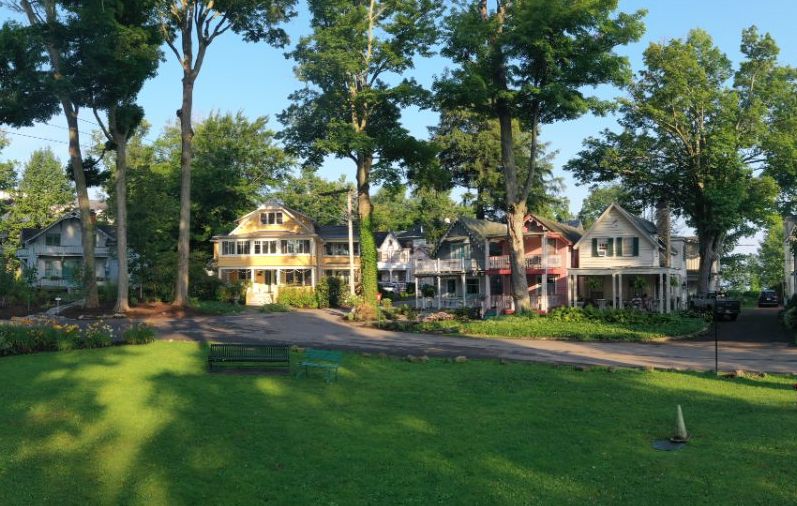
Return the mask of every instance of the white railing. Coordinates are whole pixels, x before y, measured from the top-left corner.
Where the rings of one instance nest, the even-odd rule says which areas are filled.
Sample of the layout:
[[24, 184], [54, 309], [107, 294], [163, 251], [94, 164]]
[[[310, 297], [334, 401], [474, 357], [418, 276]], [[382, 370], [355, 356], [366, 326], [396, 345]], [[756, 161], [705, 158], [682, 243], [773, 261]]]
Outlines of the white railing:
[[477, 262], [473, 259], [435, 259], [433, 260], [417, 260], [414, 267], [415, 273], [432, 273], [436, 274], [445, 273], [460, 273], [477, 269]]
[[[543, 262], [543, 257], [540, 255], [526, 255], [525, 260], [525, 265], [527, 269], [539, 269], [547, 267], [560, 267], [562, 264], [562, 258], [558, 255], [547, 255], [547, 262]], [[501, 255], [488, 258], [488, 269], [507, 269], [511, 268], [510, 255]]]
[[393, 253], [381, 252], [379, 254], [379, 262], [390, 263], [409, 263], [411, 257], [410, 250], [406, 249], [399, 252], [391, 252]]
[[[18, 249], [17, 254], [18, 257], [46, 256], [83, 256], [83, 250], [82, 246], [38, 246], [34, 247]], [[95, 256], [108, 256], [109, 252], [109, 248], [105, 247], [95, 247]]]

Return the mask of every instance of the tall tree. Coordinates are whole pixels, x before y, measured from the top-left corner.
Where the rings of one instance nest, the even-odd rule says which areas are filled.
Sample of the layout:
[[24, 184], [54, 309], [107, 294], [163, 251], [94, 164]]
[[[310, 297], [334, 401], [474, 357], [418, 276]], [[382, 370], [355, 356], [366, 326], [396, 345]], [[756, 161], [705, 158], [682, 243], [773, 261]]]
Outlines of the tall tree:
[[282, 48], [288, 41], [287, 35], [278, 25], [294, 16], [293, 7], [295, 0], [170, 0], [163, 2], [162, 27], [166, 42], [182, 68], [182, 103], [177, 113], [181, 126], [181, 197], [178, 242], [178, 261], [174, 305], [181, 306], [188, 302], [191, 225], [191, 182], [193, 129], [192, 125], [193, 95], [195, 83], [200, 72], [209, 46], [220, 36], [230, 30], [250, 42], [263, 41]]
[[770, 218], [764, 237], [761, 241], [757, 252], [756, 259], [758, 274], [762, 287], [780, 290], [782, 288], [784, 280], [784, 244], [785, 240], [783, 219], [778, 214], [774, 214]]
[[538, 153], [540, 126], [558, 121], [573, 119], [591, 111], [602, 112], [607, 104], [583, 93], [587, 88], [607, 83], [624, 84], [630, 76], [627, 59], [614, 53], [616, 47], [637, 40], [643, 32], [642, 13], [612, 15], [617, 6], [617, 0], [521, 0], [513, 2], [497, 0], [494, 10], [489, 7], [487, 0], [476, 0], [456, 10], [447, 18], [447, 38], [443, 52], [459, 66], [436, 84], [441, 103], [448, 109], [464, 108], [478, 114], [487, 115], [498, 121], [501, 141], [501, 167], [505, 188], [505, 204], [511, 248], [512, 290], [516, 305], [520, 310], [528, 310], [530, 305], [524, 258], [523, 222], [527, 211], [527, 200], [537, 179], [537, 156], [529, 157], [525, 177], [521, 177], [514, 150], [513, 120], [520, 121], [530, 138], [529, 152]]
[[[443, 175], [437, 179], [447, 179], [448, 186], [454, 185], [466, 188], [469, 192], [464, 197], [475, 209], [477, 218], [501, 219], [506, 213], [506, 188], [501, 170], [501, 139], [500, 128], [497, 120], [463, 110], [442, 110], [438, 127], [430, 129], [433, 141], [439, 150], [438, 158]], [[564, 184], [562, 178], [553, 176], [552, 153], [546, 153], [547, 145], [539, 142], [531, 189], [526, 202], [527, 210], [552, 218], [566, 218], [569, 214], [567, 198], [563, 196]], [[524, 180], [528, 172], [531, 142], [530, 135], [522, 130], [519, 121], [515, 120], [513, 126], [514, 157], [518, 167], [518, 177]], [[474, 190], [475, 196], [469, 191]]]
[[23, 228], [39, 228], [48, 225], [74, 203], [74, 191], [63, 171], [62, 164], [49, 148], [44, 148], [33, 152], [30, 158], [26, 163], [18, 186], [14, 196], [14, 205], [10, 207], [9, 218], [2, 224], [8, 234], [7, 247], [3, 249], [7, 257], [13, 256], [16, 249], [20, 244], [20, 236]]
[[351, 160], [356, 168], [363, 297], [367, 308], [373, 308], [376, 302], [377, 280], [376, 249], [373, 232], [370, 186], [373, 182], [398, 180], [396, 167], [413, 168], [428, 161], [432, 152], [426, 144], [415, 139], [401, 125], [401, 108], [412, 104], [423, 105], [427, 93], [412, 79], [396, 80], [395, 75], [401, 76], [413, 67], [415, 56], [428, 56], [436, 38], [435, 21], [442, 9], [441, 4], [430, 0], [314, 0], [309, 3], [312, 34], [302, 38], [290, 56], [296, 61], [298, 79], [311, 86], [291, 94], [292, 105], [279, 117], [286, 126], [284, 137], [289, 148], [304, 158], [308, 166], [319, 166], [327, 155]]
[[[84, 37], [93, 39], [94, 44], [85, 44], [81, 47], [83, 60], [96, 63], [86, 87], [90, 92], [90, 104], [107, 142], [105, 148], [114, 151], [115, 169], [113, 176], [116, 187], [116, 209], [115, 218], [119, 270], [115, 311], [121, 313], [129, 310], [129, 283], [127, 213], [127, 145], [143, 118], [143, 109], [134, 102], [145, 81], [154, 76], [162, 56], [159, 48], [162, 42], [156, 15], [157, 0], [135, 0], [115, 1], [105, 0], [100, 9], [94, 8], [83, 12]], [[106, 116], [105, 120], [100, 116], [101, 111]]]
[[266, 198], [279, 201], [288, 207], [302, 212], [308, 216], [320, 225], [332, 225], [341, 224], [346, 219], [347, 205], [347, 196], [345, 192], [351, 186], [343, 176], [333, 181], [325, 179], [319, 176], [312, 170], [301, 170], [300, 175], [287, 177], [280, 180], [273, 190], [267, 193]]
[[743, 32], [741, 48], [744, 60], [735, 72], [730, 61], [713, 43], [710, 36], [702, 30], [692, 30], [685, 39], [651, 44], [644, 54], [645, 67], [629, 88], [629, 96], [622, 102], [619, 121], [622, 128], [619, 132], [604, 131], [600, 138], [586, 139], [584, 151], [567, 165], [582, 182], [621, 181], [637, 198], [647, 202], [667, 201], [677, 213], [683, 214], [698, 236], [700, 259], [698, 290], [704, 292], [710, 289], [711, 267], [733, 238], [754, 231], [751, 225], [765, 223], [772, 210], [778, 185], [765, 173], [779, 168], [769, 165], [770, 133], [780, 131], [770, 111], [777, 105], [788, 102], [778, 96], [791, 88], [792, 71], [776, 65], [777, 48], [769, 35], [761, 35], [752, 27]]
[[[2, 161], [0, 164], [0, 192], [8, 192], [16, 188], [17, 178], [14, 161]], [[8, 146], [9, 142], [7, 136], [2, 132], [0, 132], [0, 153], [2, 153], [3, 149]], [[2, 210], [0, 210], [0, 215], [2, 215]]]
[[54, 113], [53, 104], [59, 104], [64, 114], [68, 129], [70, 167], [75, 184], [80, 214], [84, 273], [85, 305], [91, 309], [99, 304], [95, 271], [95, 228], [89, 202], [86, 166], [81, 150], [79, 122], [79, 111], [90, 104], [95, 75], [104, 63], [84, 58], [101, 34], [95, 32], [94, 14], [105, 10], [105, 0], [1, 0], [0, 4], [23, 14], [28, 23], [27, 27], [6, 23], [4, 27], [13, 39], [15, 65], [11, 69], [11, 79], [4, 78], [0, 81], [15, 81], [24, 88], [29, 83], [40, 103], [28, 111], [19, 106], [31, 103], [31, 97], [23, 94], [17, 100], [12, 93], [11, 113], [4, 113], [4, 120], [16, 125], [28, 124], [49, 118]]

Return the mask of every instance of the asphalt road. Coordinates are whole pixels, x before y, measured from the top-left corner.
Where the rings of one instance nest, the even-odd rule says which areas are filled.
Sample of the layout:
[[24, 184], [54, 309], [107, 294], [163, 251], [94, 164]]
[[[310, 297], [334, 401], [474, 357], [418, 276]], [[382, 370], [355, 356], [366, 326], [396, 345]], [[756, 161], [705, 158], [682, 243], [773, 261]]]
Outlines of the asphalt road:
[[[148, 321], [156, 327], [162, 339], [190, 340], [200, 342], [257, 342], [280, 343], [358, 351], [383, 352], [392, 355], [413, 355], [448, 356], [465, 355], [471, 358], [490, 358], [553, 363], [666, 368], [684, 370], [711, 370], [714, 366], [714, 346], [711, 340], [649, 344], [635, 343], [584, 343], [563, 341], [472, 338], [387, 331], [349, 324], [331, 311], [306, 310], [288, 313], [266, 314], [250, 312], [235, 316], [199, 317], [180, 319], [156, 319]], [[797, 374], [797, 347], [784, 342], [763, 342], [752, 340], [758, 335], [775, 336], [775, 311], [752, 311], [736, 322], [719, 325], [724, 340], [720, 348], [720, 369]], [[730, 330], [734, 324], [741, 324], [738, 328]]]
[[[781, 324], [777, 316], [782, 307], [768, 308], [744, 308], [736, 321], [720, 321], [717, 328], [719, 342], [726, 343], [732, 342], [743, 343], [793, 343], [795, 335]], [[713, 329], [709, 334], [699, 339], [714, 341]]]

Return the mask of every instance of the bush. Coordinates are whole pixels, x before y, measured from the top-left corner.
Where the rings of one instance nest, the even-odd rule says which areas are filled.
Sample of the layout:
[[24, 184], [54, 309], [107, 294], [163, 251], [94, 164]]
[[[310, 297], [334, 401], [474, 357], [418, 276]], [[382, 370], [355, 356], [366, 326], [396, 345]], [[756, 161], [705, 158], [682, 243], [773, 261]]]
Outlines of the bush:
[[342, 297], [341, 305], [347, 307], [355, 308], [361, 305], [363, 301], [362, 297], [358, 295], [353, 295], [347, 290]]
[[790, 307], [784, 311], [783, 316], [783, 320], [784, 324], [787, 328], [792, 330], [797, 329], [797, 307]]
[[236, 304], [242, 301], [246, 296], [246, 289], [247, 283], [242, 281], [237, 281], [235, 282], [226, 284], [221, 283], [216, 286], [215, 293], [215, 301], [223, 303]]
[[330, 307], [340, 307], [341, 302], [341, 298], [343, 286], [342, 279], [338, 277], [329, 277], [325, 279], [327, 279], [329, 294], [329, 303]]
[[291, 308], [287, 305], [276, 303], [269, 303], [271, 304], [266, 304], [261, 307], [260, 311], [264, 313], [286, 312], [290, 312]]
[[73, 341], [75, 348], [83, 349], [99, 348], [111, 346], [113, 343], [113, 329], [106, 323], [102, 321], [97, 321], [91, 323], [78, 334], [74, 336]]
[[78, 327], [74, 325], [51, 325], [36, 323], [37, 324], [0, 325], [0, 356], [22, 354], [49, 351], [56, 351], [73, 348], [72, 344], [80, 333]]
[[421, 288], [421, 295], [424, 297], [434, 297], [436, 293], [436, 288], [432, 285], [427, 284], [423, 284]]
[[123, 341], [125, 344], [134, 345], [149, 344], [155, 340], [155, 332], [153, 328], [143, 323], [136, 322], [123, 332]]
[[281, 287], [276, 301], [280, 304], [292, 307], [301, 308], [318, 308], [318, 301], [314, 290], [310, 287]]
[[322, 308], [326, 308], [330, 307], [330, 302], [329, 277], [321, 277], [316, 285], [315, 289], [316, 293], [317, 307]]

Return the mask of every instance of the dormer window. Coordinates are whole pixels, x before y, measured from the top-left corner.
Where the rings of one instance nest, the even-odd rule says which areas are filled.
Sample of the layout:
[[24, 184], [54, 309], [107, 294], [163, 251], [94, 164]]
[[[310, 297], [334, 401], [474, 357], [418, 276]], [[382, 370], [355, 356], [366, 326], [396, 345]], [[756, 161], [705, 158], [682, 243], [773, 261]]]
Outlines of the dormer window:
[[260, 214], [261, 224], [268, 225], [283, 224], [283, 212], [264, 212]]

